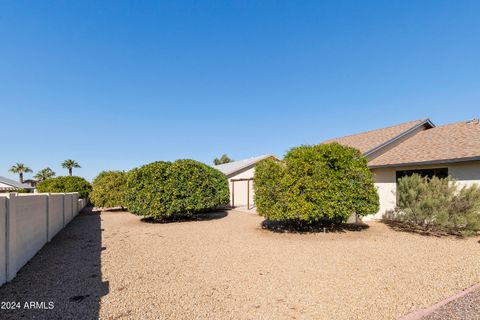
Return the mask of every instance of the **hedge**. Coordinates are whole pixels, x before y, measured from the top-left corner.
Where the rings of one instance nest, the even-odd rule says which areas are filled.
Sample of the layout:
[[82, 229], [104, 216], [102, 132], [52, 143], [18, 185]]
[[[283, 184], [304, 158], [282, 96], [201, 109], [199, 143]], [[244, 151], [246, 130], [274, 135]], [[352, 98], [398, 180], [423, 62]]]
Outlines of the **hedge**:
[[39, 192], [45, 193], [49, 192], [54, 193], [78, 192], [80, 198], [88, 198], [90, 191], [91, 193], [92, 187], [88, 181], [81, 177], [75, 176], [59, 176], [61, 177], [50, 178], [38, 183], [36, 187]]
[[155, 162], [132, 170], [128, 173], [127, 184], [127, 207], [131, 213], [160, 220], [170, 218], [176, 215], [187, 216], [197, 213], [212, 210], [229, 203], [229, 194], [228, 181], [225, 175], [219, 171], [202, 163], [192, 160], [178, 160], [174, 162]]
[[352, 214], [363, 216], [377, 212], [379, 208], [379, 199], [375, 188], [372, 174], [367, 165], [367, 160], [359, 150], [336, 143], [311, 146], [303, 146], [292, 148], [281, 162], [270, 159], [264, 160], [257, 164], [254, 178], [255, 200], [257, 212], [268, 220], [273, 221], [308, 224], [319, 223], [345, 223]]
[[105, 208], [122, 207], [126, 207], [126, 200], [127, 176], [126, 172], [120, 171], [103, 171], [94, 179], [92, 184], [93, 190], [90, 194], [90, 201], [97, 207]]

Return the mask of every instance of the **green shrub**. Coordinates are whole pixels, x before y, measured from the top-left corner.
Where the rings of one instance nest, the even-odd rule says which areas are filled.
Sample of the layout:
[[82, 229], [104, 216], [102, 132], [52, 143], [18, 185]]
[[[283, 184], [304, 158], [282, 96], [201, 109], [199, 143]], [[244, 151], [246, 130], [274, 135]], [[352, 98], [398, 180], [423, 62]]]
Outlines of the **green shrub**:
[[476, 184], [469, 186], [464, 186], [453, 198], [449, 208], [449, 215], [448, 228], [464, 235], [472, 235], [480, 231], [480, 187]]
[[88, 181], [81, 177], [75, 176], [59, 176], [61, 177], [50, 178], [38, 183], [36, 187], [38, 192], [47, 193], [53, 193], [78, 192], [80, 198], [88, 198], [90, 191], [91, 193], [92, 187]]
[[126, 202], [127, 174], [122, 171], [103, 171], [94, 179], [92, 184], [93, 190], [90, 194], [90, 200], [95, 206], [105, 208], [122, 207], [126, 207]]
[[465, 187], [459, 189], [455, 181], [450, 178], [441, 179], [436, 177], [431, 178], [423, 177], [418, 174], [413, 175], [400, 178], [398, 182], [397, 191], [398, 200], [395, 218], [405, 224], [419, 228], [425, 231], [442, 232], [467, 235], [474, 233], [480, 229], [480, 188], [476, 185]]
[[155, 162], [132, 170], [128, 173], [127, 186], [127, 207], [131, 213], [161, 220], [177, 215], [188, 216], [197, 213], [215, 209], [229, 203], [229, 194], [228, 181], [225, 175], [217, 170], [194, 160], [178, 160], [174, 162]]
[[277, 221], [308, 224], [313, 223], [343, 223], [353, 214], [364, 216], [378, 211], [379, 201], [371, 173], [367, 166], [367, 161], [358, 150], [350, 147], [343, 146], [337, 143], [312, 146], [302, 146], [291, 149], [286, 155], [282, 163], [268, 158], [257, 164], [254, 178], [255, 198], [257, 212], [268, 220]]

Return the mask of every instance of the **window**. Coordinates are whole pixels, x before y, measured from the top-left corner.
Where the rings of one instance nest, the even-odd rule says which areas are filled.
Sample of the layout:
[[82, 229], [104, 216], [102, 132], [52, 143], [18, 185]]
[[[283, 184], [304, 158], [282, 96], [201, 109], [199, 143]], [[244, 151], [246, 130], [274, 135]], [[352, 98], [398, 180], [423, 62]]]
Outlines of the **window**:
[[[399, 179], [406, 176], [410, 176], [416, 173], [419, 174], [424, 177], [431, 178], [435, 176], [439, 178], [444, 178], [448, 177], [448, 168], [433, 168], [431, 169], [426, 169], [408, 170], [404, 170], [396, 171], [396, 177], [397, 185]], [[398, 192], [396, 192], [396, 205], [398, 205]]]
[[406, 170], [396, 171], [396, 180], [397, 180], [405, 176], [410, 176], [414, 174], [415, 173], [419, 174], [422, 176], [426, 177], [431, 178], [435, 176], [439, 178], [446, 178], [448, 175], [448, 168], [434, 168], [430, 169], [426, 169], [410, 170]]

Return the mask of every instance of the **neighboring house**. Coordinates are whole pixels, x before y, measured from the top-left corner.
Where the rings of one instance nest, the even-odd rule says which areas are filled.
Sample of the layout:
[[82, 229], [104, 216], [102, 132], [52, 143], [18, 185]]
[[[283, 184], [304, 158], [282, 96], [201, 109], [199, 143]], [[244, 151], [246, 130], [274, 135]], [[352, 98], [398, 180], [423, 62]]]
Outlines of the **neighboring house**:
[[14, 192], [19, 190], [24, 189], [28, 190], [29, 192], [33, 192], [34, 188], [27, 184], [23, 184], [19, 182], [0, 176], [0, 193], [10, 192]]
[[480, 124], [478, 119], [439, 126], [436, 126], [428, 119], [403, 123], [398, 125], [344, 137], [328, 140], [322, 143], [336, 142], [359, 149], [368, 158], [368, 165], [374, 175], [375, 182], [380, 198], [380, 210], [371, 218], [381, 218], [386, 212], [394, 209], [396, 204], [396, 187], [397, 179], [403, 176], [417, 173], [430, 177], [434, 175], [441, 177], [450, 176], [458, 181], [458, 185], [470, 185], [474, 183], [480, 183]]
[[229, 181], [230, 195], [230, 205], [234, 207], [239, 206], [244, 206], [250, 209], [254, 207], [254, 203], [253, 199], [254, 195], [253, 186], [253, 180], [256, 164], [260, 161], [268, 158], [272, 158], [278, 160], [274, 155], [264, 155], [251, 158], [213, 166], [214, 167], [226, 175]]

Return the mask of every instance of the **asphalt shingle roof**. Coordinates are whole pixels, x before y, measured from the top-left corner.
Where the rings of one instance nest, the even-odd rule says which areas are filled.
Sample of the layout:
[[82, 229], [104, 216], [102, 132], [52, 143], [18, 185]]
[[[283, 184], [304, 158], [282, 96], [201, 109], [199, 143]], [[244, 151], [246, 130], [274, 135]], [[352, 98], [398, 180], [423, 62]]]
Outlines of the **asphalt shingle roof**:
[[382, 145], [408, 131], [409, 130], [426, 123], [430, 123], [428, 119], [423, 119], [402, 123], [397, 125], [356, 134], [327, 140], [322, 143], [328, 143], [337, 142], [341, 144], [359, 149], [362, 153], [366, 153]]
[[370, 161], [368, 165], [372, 167], [385, 166], [393, 166], [397, 165], [447, 161], [464, 160], [480, 160], [480, 122], [477, 120], [468, 122], [460, 122], [439, 126], [419, 132], [402, 143]]

